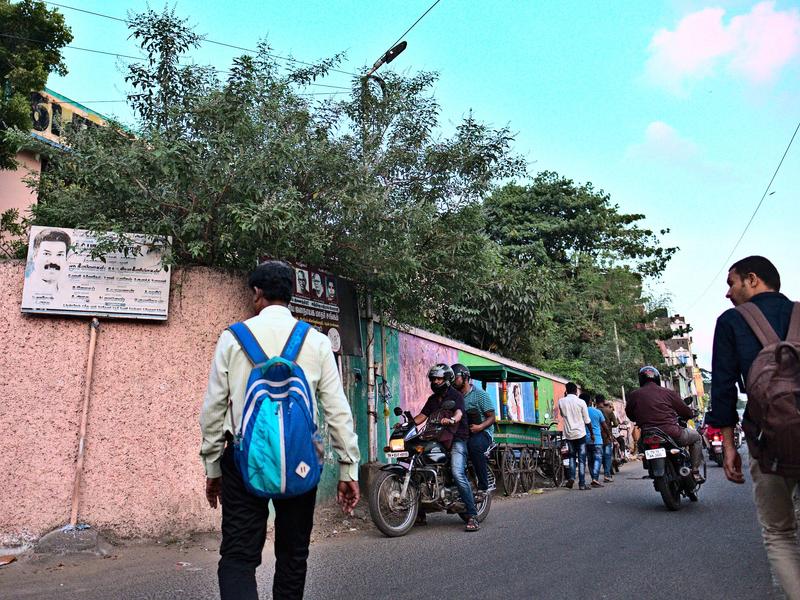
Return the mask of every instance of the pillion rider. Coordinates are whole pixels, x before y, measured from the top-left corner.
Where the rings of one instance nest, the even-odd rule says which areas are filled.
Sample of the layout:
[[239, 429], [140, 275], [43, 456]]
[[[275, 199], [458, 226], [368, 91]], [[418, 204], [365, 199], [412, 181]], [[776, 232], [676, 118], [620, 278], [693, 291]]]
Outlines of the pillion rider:
[[[413, 418], [417, 425], [422, 425], [430, 416], [440, 412], [445, 401], [452, 400], [455, 406], [451, 417], [440, 417], [441, 425], [455, 426], [451, 449], [451, 471], [462, 501], [465, 505], [466, 531], [477, 531], [479, 527], [476, 517], [477, 511], [474, 496], [466, 473], [467, 463], [467, 442], [469, 434], [463, 395], [451, 386], [455, 378], [453, 371], [448, 365], [440, 363], [431, 367], [428, 373], [432, 394], [427, 400], [420, 413]], [[420, 512], [417, 519], [417, 525], [426, 525], [426, 517], [424, 512]]]

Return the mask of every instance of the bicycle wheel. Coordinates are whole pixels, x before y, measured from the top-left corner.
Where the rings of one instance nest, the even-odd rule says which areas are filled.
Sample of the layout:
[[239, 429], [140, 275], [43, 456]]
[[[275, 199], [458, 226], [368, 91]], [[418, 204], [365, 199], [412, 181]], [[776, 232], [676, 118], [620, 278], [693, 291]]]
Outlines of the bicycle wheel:
[[552, 479], [555, 487], [559, 487], [563, 484], [565, 475], [565, 469], [560, 451], [553, 449], [550, 453], [550, 463], [552, 471]]

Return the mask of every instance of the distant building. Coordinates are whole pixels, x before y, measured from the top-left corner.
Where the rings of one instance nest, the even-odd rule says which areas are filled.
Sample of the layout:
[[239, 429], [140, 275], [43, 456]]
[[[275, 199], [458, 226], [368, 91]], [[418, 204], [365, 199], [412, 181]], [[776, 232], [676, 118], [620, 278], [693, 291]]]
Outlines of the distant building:
[[655, 326], [660, 329], [670, 329], [674, 335], [670, 338], [665, 340], [658, 340], [658, 345], [665, 362], [671, 368], [664, 375], [662, 383], [667, 387], [676, 391], [684, 398], [690, 396], [694, 397], [702, 408], [705, 403], [706, 395], [702, 371], [697, 363], [697, 358], [693, 351], [692, 345], [693, 341], [690, 333], [692, 329], [683, 316], [679, 315], [656, 320]]
[[[63, 147], [62, 138], [65, 127], [69, 124], [75, 127], [103, 126], [109, 119], [96, 112], [47, 88], [31, 95], [31, 136], [35, 139], [57, 147]], [[19, 165], [16, 170], [0, 170], [0, 213], [13, 208], [23, 214], [37, 201], [36, 192], [27, 186], [24, 180], [30, 176], [38, 176], [46, 165], [40, 155], [28, 150], [23, 150], [15, 156]]]

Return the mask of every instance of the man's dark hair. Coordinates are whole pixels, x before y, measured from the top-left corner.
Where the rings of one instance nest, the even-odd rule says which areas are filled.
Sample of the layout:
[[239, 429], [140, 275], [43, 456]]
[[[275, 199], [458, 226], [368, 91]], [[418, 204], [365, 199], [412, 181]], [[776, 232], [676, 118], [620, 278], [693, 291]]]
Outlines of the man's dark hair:
[[55, 229], [45, 229], [38, 233], [33, 240], [33, 247], [34, 251], [37, 251], [42, 242], [59, 242], [64, 243], [67, 251], [69, 251], [71, 243], [71, 238], [66, 232]]
[[579, 396], [579, 398], [583, 400], [589, 405], [593, 403], [591, 394], [588, 392], [582, 392]]
[[578, 389], [577, 385], [573, 382], [568, 382], [566, 385], [566, 393], [569, 394], [577, 394]]
[[604, 403], [605, 401], [605, 396], [602, 394], [597, 394], [595, 398], [596, 402], [599, 404]]
[[777, 292], [780, 291], [781, 284], [779, 272], [770, 260], [762, 256], [749, 256], [734, 263], [729, 269], [735, 271], [740, 278], [746, 277], [749, 273], [753, 273], [757, 276], [771, 289]]
[[272, 260], [261, 263], [251, 274], [248, 280], [248, 288], [259, 288], [267, 301], [279, 301], [287, 304], [291, 302], [293, 293], [295, 273], [293, 267], [282, 261]]

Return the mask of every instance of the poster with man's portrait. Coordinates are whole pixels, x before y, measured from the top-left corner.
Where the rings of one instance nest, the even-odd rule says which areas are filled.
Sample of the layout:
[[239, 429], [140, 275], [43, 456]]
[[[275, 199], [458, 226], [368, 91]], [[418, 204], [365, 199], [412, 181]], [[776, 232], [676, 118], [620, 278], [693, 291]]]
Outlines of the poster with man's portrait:
[[309, 274], [307, 270], [299, 268], [295, 269], [296, 286], [295, 293], [302, 296], [307, 296], [309, 293]]
[[31, 228], [21, 308], [22, 312], [36, 314], [55, 314], [166, 320], [168, 315], [170, 272], [164, 265], [165, 243], [140, 234], [125, 234], [131, 245], [128, 255], [118, 252], [110, 253], [101, 258], [92, 258], [92, 249], [97, 246], [97, 237], [86, 230], [35, 226]]

